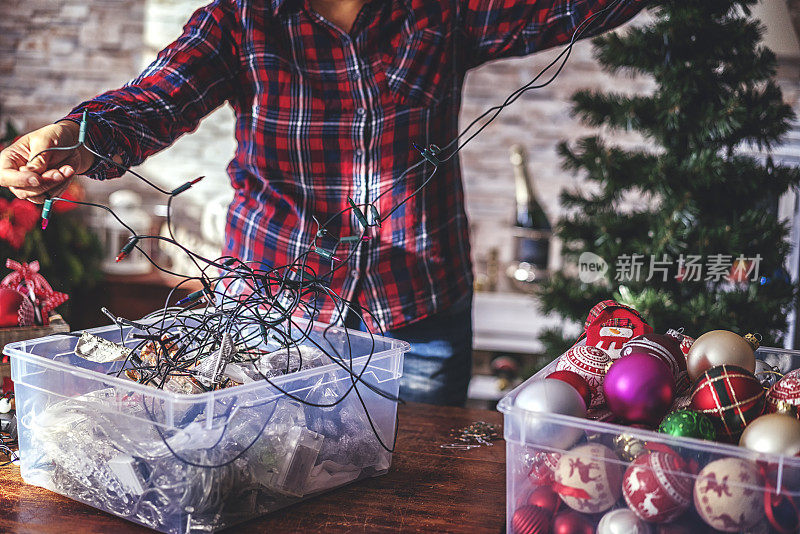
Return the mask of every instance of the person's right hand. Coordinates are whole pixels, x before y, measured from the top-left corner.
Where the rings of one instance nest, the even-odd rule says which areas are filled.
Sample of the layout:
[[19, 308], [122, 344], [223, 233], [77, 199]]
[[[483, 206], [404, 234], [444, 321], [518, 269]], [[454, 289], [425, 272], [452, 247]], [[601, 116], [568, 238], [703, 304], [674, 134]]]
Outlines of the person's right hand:
[[59, 195], [69, 184], [74, 177], [87, 171], [94, 163], [94, 156], [84, 147], [72, 150], [62, 150], [45, 152], [30, 162], [30, 158], [47, 148], [61, 146], [72, 146], [76, 144], [80, 125], [71, 121], [61, 121], [26, 134], [0, 152], [0, 186], [8, 187], [15, 196], [40, 204], [47, 198]]

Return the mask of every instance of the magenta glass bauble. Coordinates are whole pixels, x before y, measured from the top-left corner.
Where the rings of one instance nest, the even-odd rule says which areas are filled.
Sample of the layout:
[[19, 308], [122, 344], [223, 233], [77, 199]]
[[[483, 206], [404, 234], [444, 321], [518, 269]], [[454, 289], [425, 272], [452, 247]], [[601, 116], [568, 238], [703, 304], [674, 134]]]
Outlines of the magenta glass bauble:
[[634, 353], [616, 360], [609, 368], [603, 385], [607, 406], [616, 416], [628, 422], [655, 425], [661, 420], [671, 406], [675, 392], [675, 380], [669, 367], [657, 358], [648, 354]]

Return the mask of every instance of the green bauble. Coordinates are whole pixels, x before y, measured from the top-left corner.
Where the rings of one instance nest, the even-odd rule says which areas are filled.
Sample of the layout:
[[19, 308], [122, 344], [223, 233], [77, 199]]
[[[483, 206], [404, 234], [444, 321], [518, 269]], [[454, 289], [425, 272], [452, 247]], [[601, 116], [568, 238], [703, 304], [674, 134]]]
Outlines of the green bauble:
[[684, 409], [670, 413], [663, 419], [659, 426], [658, 431], [678, 437], [689, 437], [713, 441], [716, 437], [716, 431], [712, 422], [707, 416], [692, 410], [688, 410]]

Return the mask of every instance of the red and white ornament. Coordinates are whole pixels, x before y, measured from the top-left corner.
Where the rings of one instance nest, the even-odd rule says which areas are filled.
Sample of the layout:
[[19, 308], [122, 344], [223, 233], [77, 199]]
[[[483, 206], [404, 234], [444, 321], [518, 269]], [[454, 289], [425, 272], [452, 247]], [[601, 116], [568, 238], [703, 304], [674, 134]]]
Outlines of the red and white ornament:
[[781, 403], [785, 403], [799, 409], [795, 411], [795, 415], [800, 419], [800, 375], [799, 370], [795, 370], [788, 373], [769, 389], [766, 394], [766, 398], [765, 413], [773, 413], [777, 412]]
[[758, 489], [764, 484], [756, 465], [752, 462], [738, 458], [723, 458], [707, 464], [699, 473], [694, 488], [694, 504], [699, 515], [710, 527], [726, 532], [747, 532], [758, 523], [765, 521], [763, 490]]
[[689, 381], [685, 357], [681, 351], [675, 338], [664, 334], [651, 333], [635, 337], [626, 343], [620, 352], [621, 357], [636, 353], [645, 353], [654, 356], [668, 366], [675, 380], [676, 392], [681, 393], [688, 389]]
[[663, 451], [653, 451], [640, 456], [633, 461], [624, 474], [622, 490], [628, 506], [637, 516], [646, 521], [657, 523], [669, 522], [679, 517], [691, 504], [693, 483], [687, 463], [676, 453]]
[[23, 326], [31, 326], [35, 324], [33, 303], [26, 296], [12, 288], [0, 287], [0, 328]]
[[554, 488], [568, 506], [574, 510], [585, 513], [596, 513], [605, 511], [612, 507], [619, 498], [621, 493], [622, 469], [616, 456], [610, 448], [600, 444], [593, 443], [579, 446], [562, 455], [556, 468]]
[[55, 291], [39, 272], [40, 266], [38, 261], [33, 261], [29, 263], [19, 262], [7, 258], [5, 266], [13, 271], [4, 277], [0, 283], [0, 287], [4, 287], [14, 289], [30, 296], [33, 300], [32, 304], [40, 311], [44, 325], [49, 324], [49, 312], [65, 302], [69, 298], [66, 294]]
[[539, 450], [530, 455], [530, 467], [528, 476], [532, 484], [537, 485], [549, 485], [553, 483], [555, 479], [555, 473], [561, 454], [554, 452], [548, 452]]
[[584, 324], [584, 331], [587, 345], [600, 348], [607, 352], [612, 359], [617, 359], [624, 344], [634, 337], [654, 331], [635, 309], [611, 300], [607, 300], [599, 303], [592, 308]]
[[563, 355], [559, 359], [556, 365], [556, 371], [564, 370], [573, 372], [583, 377], [591, 389], [592, 393], [591, 407], [596, 407], [602, 405], [604, 401], [602, 386], [607, 368], [611, 361], [609, 355], [601, 349], [589, 346], [578, 345], [572, 347]]

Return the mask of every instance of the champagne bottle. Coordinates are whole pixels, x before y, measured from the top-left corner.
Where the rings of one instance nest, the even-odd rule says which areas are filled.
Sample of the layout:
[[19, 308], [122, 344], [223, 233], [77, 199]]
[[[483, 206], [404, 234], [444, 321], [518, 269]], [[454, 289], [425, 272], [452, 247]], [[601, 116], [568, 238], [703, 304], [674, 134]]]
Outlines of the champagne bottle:
[[513, 145], [510, 150], [510, 159], [514, 170], [515, 182], [515, 205], [514, 238], [515, 244], [514, 259], [519, 262], [521, 268], [523, 263], [529, 264], [531, 271], [531, 276], [527, 276], [525, 281], [519, 278], [520, 272], [515, 276], [518, 280], [531, 282], [546, 276], [548, 265], [550, 241], [552, 234], [552, 227], [546, 214], [537, 200], [527, 168], [526, 155], [522, 145]]

